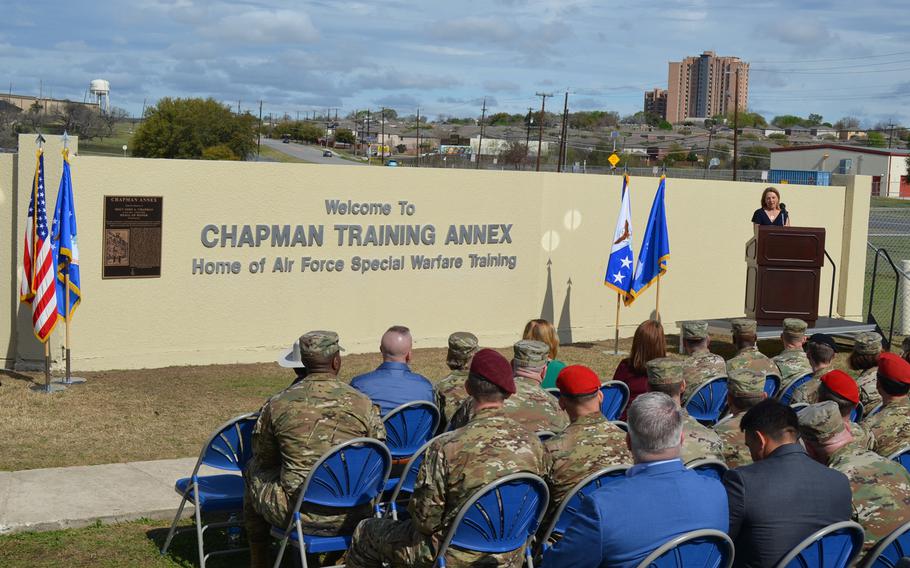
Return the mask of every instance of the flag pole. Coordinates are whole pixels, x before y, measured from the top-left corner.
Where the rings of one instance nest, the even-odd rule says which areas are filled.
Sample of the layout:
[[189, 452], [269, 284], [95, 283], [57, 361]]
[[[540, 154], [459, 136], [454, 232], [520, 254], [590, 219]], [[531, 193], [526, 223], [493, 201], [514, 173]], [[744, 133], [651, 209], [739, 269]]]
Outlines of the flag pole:
[[615, 323], [614, 346], [614, 355], [618, 355], [619, 353], [618, 345], [619, 341], [619, 322], [620, 310], [621, 296], [619, 292], [617, 292], [616, 311]]
[[656, 321], [659, 322], [661, 321], [659, 308], [660, 300], [660, 289], [661, 275], [659, 274], [657, 278], [656, 293], [656, 304], [655, 309], [656, 317]]
[[30, 387], [33, 391], [42, 392], [40, 393], [49, 394], [59, 392], [66, 390], [66, 386], [57, 382], [51, 382], [50, 377], [50, 336], [44, 343], [44, 370], [45, 380], [44, 385], [36, 384]]
[[69, 277], [69, 271], [70, 263], [68, 258], [66, 261], [66, 271], [64, 274], [65, 296], [65, 316], [64, 320], [65, 326], [65, 366], [66, 364], [65, 377], [61, 384], [68, 385], [81, 384], [86, 382], [85, 378], [71, 376], [71, 341], [70, 337], [71, 315]]

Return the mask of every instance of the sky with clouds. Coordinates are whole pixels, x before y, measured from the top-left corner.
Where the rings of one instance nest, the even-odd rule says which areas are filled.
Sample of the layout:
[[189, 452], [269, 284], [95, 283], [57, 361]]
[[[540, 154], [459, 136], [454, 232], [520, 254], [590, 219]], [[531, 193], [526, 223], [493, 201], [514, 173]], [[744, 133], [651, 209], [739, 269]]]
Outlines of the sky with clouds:
[[819, 113], [832, 122], [845, 115], [859, 116], [867, 125], [889, 120], [910, 125], [910, 44], [906, 40], [910, 22], [907, 0], [869, 0], [860, 3], [837, 0], [599, 0], [499, 0], [447, 2], [280, 0], [247, 1], [135, 0], [120, 3], [76, 1], [20, 2], [1, 0], [0, 13], [0, 91], [37, 95], [40, 90], [57, 98], [84, 99], [91, 78], [111, 81], [111, 102], [135, 115], [161, 97], [210, 96], [236, 107], [257, 110], [262, 98], [265, 113], [288, 114], [338, 107], [340, 116], [356, 109], [392, 107], [400, 113], [463, 116], [478, 116], [484, 96], [491, 112], [524, 112], [540, 104], [535, 92], [558, 93], [547, 105], [561, 106], [562, 93], [569, 90], [571, 110], [606, 109], [628, 114], [641, 110], [644, 89], [667, 86], [667, 62], [710, 50], [751, 62], [750, 109], [766, 115]]

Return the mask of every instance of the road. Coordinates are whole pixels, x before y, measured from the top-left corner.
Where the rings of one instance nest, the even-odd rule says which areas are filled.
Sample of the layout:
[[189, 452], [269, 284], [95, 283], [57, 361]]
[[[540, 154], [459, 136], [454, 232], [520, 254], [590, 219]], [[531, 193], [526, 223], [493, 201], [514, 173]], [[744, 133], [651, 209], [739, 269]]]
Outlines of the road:
[[332, 157], [323, 157], [324, 148], [300, 144], [292, 142], [288, 143], [284, 143], [278, 140], [263, 138], [262, 144], [286, 154], [306, 161], [312, 163], [335, 165], [366, 165], [365, 163], [343, 159], [334, 154]]

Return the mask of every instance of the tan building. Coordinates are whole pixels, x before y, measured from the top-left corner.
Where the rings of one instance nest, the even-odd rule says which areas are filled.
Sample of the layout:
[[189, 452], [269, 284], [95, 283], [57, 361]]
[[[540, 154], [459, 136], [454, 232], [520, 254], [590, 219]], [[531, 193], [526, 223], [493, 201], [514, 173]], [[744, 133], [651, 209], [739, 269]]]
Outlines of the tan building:
[[28, 112], [37, 102], [42, 114], [52, 115], [61, 113], [67, 104], [73, 103], [80, 104], [98, 111], [99, 105], [95, 103], [83, 103], [76, 101], [65, 100], [43, 97], [41, 98], [32, 96], [12, 94], [0, 94], [0, 101], [6, 102], [21, 109], [24, 112]]
[[645, 92], [644, 97], [644, 113], [655, 115], [665, 119], [667, 114], [667, 103], [668, 91], [664, 89], [655, 88], [650, 91]]
[[747, 109], [749, 64], [736, 57], [717, 57], [713, 51], [706, 51], [699, 56], [688, 57], [680, 62], [670, 62], [669, 66], [666, 114], [666, 120], [672, 123], [682, 122], [688, 118], [708, 118], [721, 114], [727, 114], [734, 111], [738, 84], [739, 108], [743, 110]]
[[826, 171], [835, 174], [872, 176], [872, 195], [877, 196], [909, 198], [910, 194], [910, 177], [908, 177], [906, 160], [910, 155], [910, 151], [903, 149], [874, 148], [830, 143], [822, 144], [771, 148], [771, 168], [778, 169]]

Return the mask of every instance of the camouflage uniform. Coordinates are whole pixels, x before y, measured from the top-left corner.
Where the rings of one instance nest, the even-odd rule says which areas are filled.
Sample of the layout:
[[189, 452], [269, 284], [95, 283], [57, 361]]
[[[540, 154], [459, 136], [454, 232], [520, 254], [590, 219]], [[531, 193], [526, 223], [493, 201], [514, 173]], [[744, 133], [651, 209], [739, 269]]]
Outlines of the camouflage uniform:
[[[293, 507], [298, 496], [297, 489], [305, 480], [312, 466], [328, 450], [338, 444], [357, 437], [385, 439], [385, 431], [377, 409], [368, 398], [327, 372], [310, 375], [270, 399], [262, 409], [252, 434], [252, 456], [243, 474], [246, 484], [244, 499], [244, 513], [251, 543], [269, 540], [269, 524], [280, 527], [287, 525], [289, 509]], [[372, 513], [369, 505], [341, 514], [328, 514], [314, 506], [301, 512], [306, 531], [313, 534], [330, 535], [351, 531], [358, 522]], [[318, 353], [324, 356], [334, 355], [339, 349], [337, 335], [332, 332], [311, 332], [300, 337], [301, 353]]]
[[[862, 371], [856, 379], [860, 392], [860, 401], [863, 405], [864, 411], [870, 411], [882, 402], [881, 396], [877, 391], [876, 385], [877, 381], [877, 366]], [[882, 336], [875, 332], [863, 332], [855, 335], [854, 352], [860, 355], [871, 355], [876, 356], [880, 354], [882, 349]]]
[[814, 404], [818, 402], [818, 388], [821, 383], [820, 378], [825, 374], [834, 369], [833, 367], [829, 366], [813, 372], [810, 380], [806, 382], [795, 390], [790, 401], [791, 404], [800, 403]]
[[549, 472], [546, 478], [550, 491], [550, 507], [540, 528], [546, 528], [554, 513], [566, 495], [576, 484], [587, 476], [606, 467], [618, 465], [632, 465], [632, 457], [626, 445], [626, 433], [610, 422], [600, 413], [581, 416], [560, 434], [546, 441], [545, 446], [549, 453]]
[[[746, 411], [744, 410], [717, 424], [714, 429], [722, 441], [724, 460], [730, 468], [751, 464], [752, 460], [751, 455], [745, 443], [745, 435], [740, 428], [741, 420]], [[764, 392], [765, 375], [760, 372], [747, 369], [740, 369], [731, 373], [728, 379], [728, 386], [730, 394], [736, 398], [747, 397], [757, 402], [763, 398]]]
[[874, 436], [874, 451], [886, 458], [910, 444], [910, 398], [905, 396], [893, 400], [880, 411], [863, 422], [863, 427]]
[[[726, 366], [723, 358], [706, 349], [694, 352], [683, 361], [683, 372], [687, 387], [683, 397], [683, 406], [688, 401], [688, 397], [700, 386], [712, 378], [726, 376]], [[706, 321], [689, 321], [681, 323], [681, 332], [683, 339], [702, 340], [709, 338], [707, 331], [708, 325]]]
[[847, 421], [845, 425], [852, 435], [854, 439], [851, 443], [857, 448], [865, 450], [873, 450], [875, 441], [873, 434], [864, 428], [859, 424]]
[[[846, 475], [851, 483], [852, 495], [853, 519], [861, 524], [865, 532], [864, 553], [872, 548], [877, 542], [910, 519], [910, 475], [901, 465], [869, 451], [848, 443], [832, 453], [827, 459], [829, 467]], [[800, 429], [810, 443], [829, 440], [843, 431], [844, 426], [836, 404], [830, 401], [813, 405], [800, 413]]]
[[778, 370], [778, 374], [781, 379], [781, 388], [785, 387], [793, 381], [813, 372], [805, 352], [801, 349], [786, 349], [772, 359]]
[[[568, 416], [559, 406], [557, 399], [541, 388], [539, 380], [516, 375], [515, 379], [516, 393], [504, 401], [503, 413], [519, 423], [531, 432], [546, 431], [557, 433], [565, 429], [569, 422]], [[522, 340], [515, 344], [513, 366], [536, 368], [546, 365], [549, 348], [545, 343], [532, 340]], [[458, 428], [466, 424], [472, 419], [474, 412], [474, 398], [468, 398], [451, 419], [451, 428]]]
[[449, 336], [448, 341], [447, 364], [453, 371], [435, 385], [436, 405], [440, 412], [441, 426], [444, 428], [464, 401], [469, 398], [464, 386], [469, 373], [468, 368], [472, 356], [479, 349], [478, 338], [469, 332], [455, 332]]
[[737, 353], [734, 357], [727, 361], [726, 368], [728, 376], [732, 372], [739, 369], [750, 369], [761, 372], [766, 376], [771, 374], [778, 375], [781, 371], [774, 362], [762, 353], [761, 353], [757, 347], [753, 346], [744, 348]]
[[[440, 541], [451, 526], [459, 509], [478, 489], [497, 479], [516, 472], [527, 472], [543, 476], [546, 469], [546, 451], [535, 435], [497, 409], [486, 408], [478, 411], [470, 423], [432, 444], [420, 469], [413, 494], [408, 505], [411, 519], [404, 521], [394, 521], [390, 519], [367, 519], [357, 526], [345, 563], [351, 568], [378, 567], [385, 563], [392, 567], [431, 566]], [[476, 553], [450, 548], [446, 555], [449, 566], [506, 566], [520, 568], [523, 562], [523, 551], [498, 554]]]
[[[716, 433], [702, 425], [688, 414], [683, 407], [683, 441], [681, 451], [681, 458], [685, 465], [695, 460], [709, 458], [723, 461], [723, 446]], [[661, 386], [680, 384], [683, 380], [683, 370], [682, 361], [665, 357], [651, 360], [647, 364], [648, 384], [651, 389], [662, 391]]]

